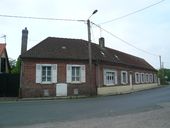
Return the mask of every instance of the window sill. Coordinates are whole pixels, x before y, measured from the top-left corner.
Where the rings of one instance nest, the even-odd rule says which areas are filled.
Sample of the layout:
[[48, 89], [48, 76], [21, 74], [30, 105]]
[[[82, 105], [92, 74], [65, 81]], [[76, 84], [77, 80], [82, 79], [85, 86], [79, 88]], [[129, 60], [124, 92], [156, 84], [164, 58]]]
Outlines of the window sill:
[[52, 84], [52, 82], [42, 82], [39, 84]]
[[120, 84], [125, 85], [129, 84], [127, 83], [121, 82], [123, 83]]
[[117, 84], [107, 84], [104, 86], [115, 86]]
[[70, 84], [81, 84], [86, 82], [70, 82]]

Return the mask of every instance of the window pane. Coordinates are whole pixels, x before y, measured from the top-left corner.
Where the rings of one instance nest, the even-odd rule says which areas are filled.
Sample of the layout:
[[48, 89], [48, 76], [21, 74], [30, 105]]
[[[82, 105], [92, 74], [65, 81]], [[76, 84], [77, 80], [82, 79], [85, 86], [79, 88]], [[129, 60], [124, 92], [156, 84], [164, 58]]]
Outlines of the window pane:
[[72, 81], [75, 81], [75, 77], [72, 76]]
[[52, 81], [51, 80], [51, 76], [48, 76], [47, 79], [48, 82]]
[[76, 75], [79, 76], [80, 76], [80, 67], [77, 67], [76, 70]]
[[51, 80], [51, 74], [52, 70], [51, 72], [51, 66], [42, 66], [42, 82], [50, 82]]
[[80, 82], [80, 67], [78, 66], [74, 66], [76, 67], [72, 67], [72, 81], [75, 82]]
[[113, 72], [106, 72], [106, 84], [115, 84], [115, 73]]
[[76, 71], [75, 67], [72, 67], [72, 77], [75, 77], [75, 69]]

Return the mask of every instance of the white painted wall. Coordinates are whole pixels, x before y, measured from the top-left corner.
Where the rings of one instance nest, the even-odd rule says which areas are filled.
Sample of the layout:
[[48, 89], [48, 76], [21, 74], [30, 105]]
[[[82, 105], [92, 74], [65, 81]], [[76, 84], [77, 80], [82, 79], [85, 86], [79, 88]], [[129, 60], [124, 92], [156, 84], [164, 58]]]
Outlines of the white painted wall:
[[108, 95], [123, 94], [133, 92], [143, 90], [154, 88], [158, 87], [159, 85], [156, 83], [152, 83], [154, 84], [143, 84], [130, 86], [130, 85], [123, 86], [119, 86], [105, 87], [98, 88], [97, 91], [98, 95]]

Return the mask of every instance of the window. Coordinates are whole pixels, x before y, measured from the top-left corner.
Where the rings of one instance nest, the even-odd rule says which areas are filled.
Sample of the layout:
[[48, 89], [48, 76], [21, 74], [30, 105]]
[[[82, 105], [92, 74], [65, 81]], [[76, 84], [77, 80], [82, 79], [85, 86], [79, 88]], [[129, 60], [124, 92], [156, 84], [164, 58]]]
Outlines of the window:
[[152, 83], [153, 83], [153, 74], [149, 74], [149, 82]]
[[135, 75], [135, 83], [140, 83], [140, 73], [136, 72]]
[[144, 73], [141, 73], [141, 83], [144, 83], [145, 82], [145, 78]]
[[73, 66], [72, 69], [72, 82], [80, 82], [80, 66]]
[[107, 85], [113, 85], [117, 84], [117, 72], [113, 70], [106, 69], [105, 71], [104, 69], [104, 84]]
[[51, 82], [51, 76], [52, 78], [51, 74], [52, 76], [51, 70], [51, 66], [42, 66], [42, 82]]
[[72, 65], [68, 64], [67, 67], [67, 82], [70, 83], [81, 83], [86, 81], [85, 78], [86, 78], [85, 75], [85, 65]]
[[36, 64], [36, 83], [46, 84], [57, 83], [57, 65], [55, 64]]
[[145, 82], [148, 83], [149, 81], [149, 74], [147, 72], [145, 75]]
[[127, 84], [128, 82], [128, 76], [127, 71], [121, 71], [121, 83], [123, 84]]

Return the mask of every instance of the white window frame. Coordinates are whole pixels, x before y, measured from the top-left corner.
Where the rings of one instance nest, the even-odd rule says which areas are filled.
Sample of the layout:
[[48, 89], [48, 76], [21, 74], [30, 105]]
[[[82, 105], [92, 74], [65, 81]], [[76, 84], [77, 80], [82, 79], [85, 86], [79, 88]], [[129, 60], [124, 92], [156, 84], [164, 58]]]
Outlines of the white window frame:
[[[86, 81], [86, 72], [85, 65], [79, 65], [71, 64], [67, 64], [67, 69], [66, 70], [67, 74], [66, 72], [67, 76], [67, 83], [72, 83], [76, 84], [85, 83]], [[80, 72], [79, 76], [80, 74], [79, 78], [80, 77], [78, 81], [75, 80], [74, 82], [72, 76], [73, 78], [72, 74], [73, 76], [72, 72], [73, 74], [72, 70], [74, 67], [78, 67], [80, 69], [79, 74]]]
[[[71, 71], [72, 71], [71, 74], [71, 79], [72, 83], [80, 83], [81, 81], [81, 66], [77, 65], [75, 66], [70, 67], [72, 68]], [[73, 69], [74, 69], [74, 70], [73, 71]], [[78, 72], [77, 73], [77, 71], [78, 71]], [[74, 75], [73, 76], [73, 74], [74, 74]]]
[[141, 73], [141, 83], [145, 83], [145, 74], [143, 73]]
[[[46, 84], [51, 83], [52, 83], [52, 69], [52, 65], [50, 64], [42, 64], [41, 67], [41, 77], [42, 83]], [[47, 73], [47, 69], [46, 71], [46, 75], [45, 73], [46, 80], [44, 82], [43, 79], [43, 67], [47, 67], [45, 68], [50, 67], [51, 69], [50, 68], [51, 72], [50, 70], [51, 73], [50, 78], [51, 80], [49, 81], [48, 82], [47, 77], [49, 77]]]
[[[108, 69], [104, 69], [104, 85], [108, 86], [112, 86], [117, 84], [117, 71], [116, 70]], [[107, 79], [107, 77], [111, 77], [113, 76], [108, 76], [108, 73], [114, 73], [114, 74], [113, 78], [114, 76], [114, 80], [109, 80], [111, 81], [113, 82], [109, 82]]]
[[[48, 84], [57, 83], [57, 64], [36, 64], [36, 76], [35, 80], [36, 78], [36, 83], [44, 84]], [[44, 67], [51, 67], [51, 80], [49, 81], [42, 81], [42, 68]]]
[[149, 83], [153, 83], [153, 74], [151, 72], [149, 75]]
[[[128, 84], [128, 72], [126, 71], [121, 71], [121, 84]], [[123, 76], [125, 73], [125, 82], [124, 80], [124, 76]]]
[[145, 83], [149, 83], [149, 74], [147, 73], [145, 73]]
[[135, 83], [139, 84], [141, 81], [141, 77], [140, 79], [141, 74], [139, 72], [135, 72]]

